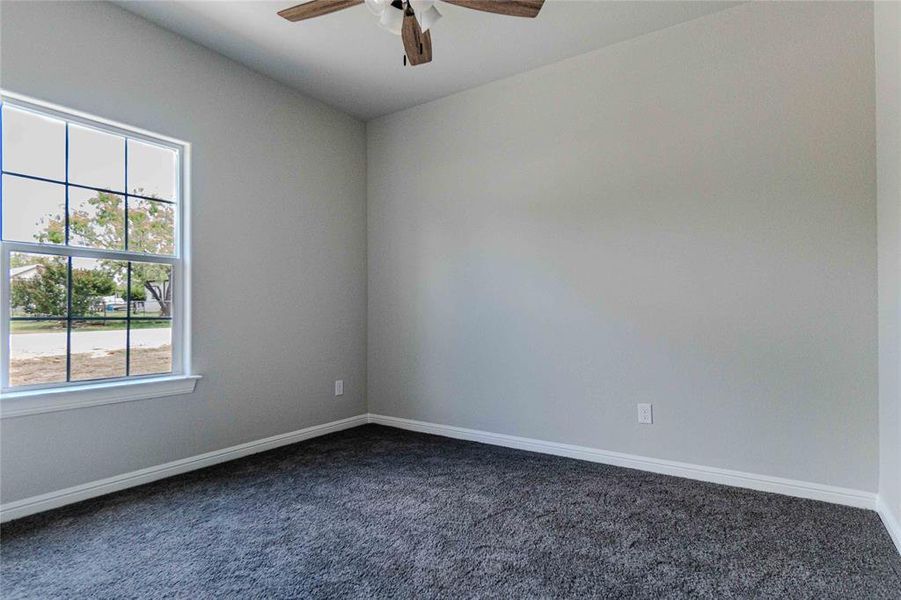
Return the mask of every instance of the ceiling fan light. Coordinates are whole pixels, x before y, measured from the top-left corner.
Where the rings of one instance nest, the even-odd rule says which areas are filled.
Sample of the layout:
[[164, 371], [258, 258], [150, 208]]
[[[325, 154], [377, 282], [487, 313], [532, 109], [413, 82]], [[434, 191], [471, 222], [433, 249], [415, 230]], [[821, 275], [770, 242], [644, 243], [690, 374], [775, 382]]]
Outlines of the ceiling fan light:
[[409, 3], [412, 7], [414, 11], [417, 16], [427, 11], [430, 7], [434, 6], [435, 0], [409, 0]]
[[377, 16], [381, 16], [389, 4], [388, 0], [364, 0], [367, 7], [373, 14]]
[[388, 6], [383, 12], [379, 21], [379, 26], [386, 30], [387, 30], [396, 35], [400, 35], [403, 23], [404, 11], [393, 7], [394, 6]]
[[416, 12], [415, 15], [419, 23], [420, 28], [423, 33], [429, 30], [436, 22], [443, 17], [436, 7], [432, 5], [422, 12]]

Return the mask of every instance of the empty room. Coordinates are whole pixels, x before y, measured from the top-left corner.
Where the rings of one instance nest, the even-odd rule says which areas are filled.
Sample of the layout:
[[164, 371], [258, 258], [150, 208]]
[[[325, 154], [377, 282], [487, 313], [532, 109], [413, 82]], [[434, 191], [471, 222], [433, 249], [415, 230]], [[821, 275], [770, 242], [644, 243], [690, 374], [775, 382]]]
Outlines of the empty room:
[[85, 1], [0, 0], [0, 599], [124, 598], [624, 598], [901, 599], [901, 2], [489, 0]]

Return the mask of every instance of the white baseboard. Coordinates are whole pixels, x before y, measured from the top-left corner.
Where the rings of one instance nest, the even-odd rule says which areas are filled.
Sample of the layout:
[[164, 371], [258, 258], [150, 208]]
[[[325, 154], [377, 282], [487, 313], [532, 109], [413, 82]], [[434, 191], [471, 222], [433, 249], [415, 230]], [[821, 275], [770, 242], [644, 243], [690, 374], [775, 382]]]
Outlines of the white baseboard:
[[0, 523], [213, 465], [316, 437], [369, 423], [541, 453], [555, 455], [715, 483], [869, 509], [878, 511], [892, 539], [901, 553], [901, 525], [898, 518], [874, 493], [819, 484], [609, 451], [592, 448], [374, 414], [364, 414], [262, 439], [60, 490], [0, 505]]
[[900, 555], [901, 553], [901, 520], [881, 498], [877, 498], [877, 510], [883, 522]]
[[524, 450], [572, 458], [726, 485], [875, 510], [877, 506], [877, 497], [875, 493], [814, 483], [706, 466], [652, 458], [580, 446], [437, 424], [369, 413], [369, 422], [398, 428]]
[[0, 505], [0, 522], [4, 522], [150, 482], [298, 442], [304, 440], [366, 424], [369, 420], [366, 414], [356, 416], [258, 440], [143, 469], [72, 487]]

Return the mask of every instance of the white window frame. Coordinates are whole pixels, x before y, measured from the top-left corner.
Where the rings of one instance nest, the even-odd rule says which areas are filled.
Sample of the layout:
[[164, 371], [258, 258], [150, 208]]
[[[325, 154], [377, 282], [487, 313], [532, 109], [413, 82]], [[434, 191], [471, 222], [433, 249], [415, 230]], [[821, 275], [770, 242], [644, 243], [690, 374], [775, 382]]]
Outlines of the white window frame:
[[[99, 250], [63, 245], [46, 245], [29, 242], [0, 241], [0, 338], [4, 352], [0, 365], [0, 419], [119, 402], [189, 393], [193, 391], [199, 377], [191, 371], [190, 205], [190, 143], [38, 100], [0, 89], [0, 103], [122, 136], [175, 150], [179, 154], [176, 194], [175, 252], [171, 257], [124, 250], [120, 251]], [[9, 269], [11, 252], [25, 252], [54, 255], [165, 263], [172, 265], [173, 288], [172, 345], [172, 372], [161, 375], [130, 376], [85, 382], [73, 382], [9, 387], [10, 345], [10, 306]]]

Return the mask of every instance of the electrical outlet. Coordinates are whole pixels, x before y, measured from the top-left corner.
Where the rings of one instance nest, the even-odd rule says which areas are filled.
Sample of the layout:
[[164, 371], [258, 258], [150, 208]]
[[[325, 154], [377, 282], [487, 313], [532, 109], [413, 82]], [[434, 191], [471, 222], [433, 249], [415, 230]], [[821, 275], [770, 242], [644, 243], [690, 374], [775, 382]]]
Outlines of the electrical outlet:
[[344, 380], [336, 380], [334, 384], [334, 393], [336, 397], [343, 396], [344, 392]]
[[652, 404], [640, 403], [637, 405], [638, 411], [638, 423], [643, 424], [653, 424], [653, 415]]

